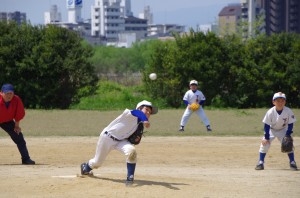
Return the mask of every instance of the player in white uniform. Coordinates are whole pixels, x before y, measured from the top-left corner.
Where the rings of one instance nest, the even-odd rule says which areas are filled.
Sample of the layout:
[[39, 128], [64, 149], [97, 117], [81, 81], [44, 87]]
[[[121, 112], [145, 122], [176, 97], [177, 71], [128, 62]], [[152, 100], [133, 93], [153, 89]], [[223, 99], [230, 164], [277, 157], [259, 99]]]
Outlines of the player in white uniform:
[[[276, 138], [281, 142], [285, 136], [290, 136], [293, 132], [293, 124], [296, 120], [295, 116], [291, 109], [285, 106], [286, 102], [286, 98], [285, 93], [279, 92], [274, 94], [273, 99], [273, 103], [274, 107], [270, 108], [263, 119], [264, 127], [264, 136], [261, 143], [259, 151], [259, 161], [255, 168], [257, 170], [263, 170], [264, 168], [265, 157], [271, 145], [272, 141]], [[297, 166], [294, 157], [294, 153], [293, 151], [288, 154], [290, 165], [291, 170], [297, 170]]]
[[80, 167], [82, 175], [89, 175], [92, 169], [95, 169], [101, 166], [109, 153], [113, 150], [117, 150], [121, 152], [126, 156], [127, 168], [127, 175], [126, 184], [132, 184], [134, 179], [134, 174], [136, 165], [137, 157], [135, 146], [128, 141], [127, 139], [130, 135], [134, 133], [137, 128], [139, 123], [143, 123], [144, 127], [148, 128], [150, 125], [149, 119], [151, 114], [156, 114], [158, 111], [157, 107], [153, 106], [151, 102], [144, 100], [137, 104], [136, 109], [132, 110], [127, 109], [106, 127], [102, 131], [98, 140], [95, 156], [86, 163], [82, 163]]
[[[183, 99], [184, 102], [187, 106], [181, 119], [179, 132], [183, 132], [184, 130], [184, 128], [193, 112], [194, 112], [199, 116], [206, 127], [208, 132], [212, 130], [210, 126], [210, 122], [205, 113], [203, 107], [203, 105], [206, 99], [204, 95], [201, 91], [197, 89], [198, 87], [198, 82], [195, 80], [191, 80], [189, 84], [190, 88], [191, 89], [187, 91], [184, 96]], [[198, 103], [200, 104], [200, 108], [198, 110], [194, 111], [190, 109], [190, 105], [193, 103]]]

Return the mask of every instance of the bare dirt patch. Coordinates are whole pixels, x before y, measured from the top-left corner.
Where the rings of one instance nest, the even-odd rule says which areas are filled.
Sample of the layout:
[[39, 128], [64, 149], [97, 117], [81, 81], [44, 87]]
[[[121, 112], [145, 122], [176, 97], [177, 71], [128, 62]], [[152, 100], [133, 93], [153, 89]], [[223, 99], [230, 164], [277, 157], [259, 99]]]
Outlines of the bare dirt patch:
[[[259, 138], [255, 137], [145, 137], [137, 147], [138, 155], [138, 162], [136, 170], [135, 182], [132, 187], [126, 187], [124, 181], [126, 174], [125, 157], [116, 151], [111, 152], [102, 168], [94, 170], [94, 177], [79, 177], [80, 172], [79, 165], [93, 157], [98, 137], [25, 137], [31, 156], [37, 164], [33, 166], [20, 165], [20, 156], [14, 143], [8, 137], [1, 137], [0, 142], [0, 197], [119, 197], [186, 197], [201, 197], [205, 198], [220, 197], [285, 197], [294, 198], [299, 197], [300, 191], [300, 171], [291, 171], [289, 168], [287, 155], [280, 152], [279, 143], [275, 140], [266, 158], [265, 170], [261, 171], [254, 170], [258, 156]], [[296, 158], [300, 164], [300, 157], [298, 153], [300, 146], [300, 138], [295, 138]]]

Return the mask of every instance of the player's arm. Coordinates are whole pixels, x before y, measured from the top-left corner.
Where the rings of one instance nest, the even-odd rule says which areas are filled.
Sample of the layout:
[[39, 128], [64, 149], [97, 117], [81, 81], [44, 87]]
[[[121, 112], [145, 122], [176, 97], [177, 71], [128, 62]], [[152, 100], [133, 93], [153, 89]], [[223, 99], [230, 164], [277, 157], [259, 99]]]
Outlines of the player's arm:
[[264, 126], [264, 139], [262, 140], [262, 144], [265, 145], [269, 143], [270, 137], [270, 131], [269, 133], [270, 129], [270, 125], [269, 125], [265, 123]]
[[205, 102], [205, 100], [200, 100], [199, 103], [202, 107], [203, 106]]
[[131, 109], [131, 114], [136, 117], [141, 121], [143, 122], [148, 121], [148, 119], [144, 113], [140, 110], [136, 109], [132, 110]]
[[132, 115], [138, 118], [138, 121], [144, 123], [144, 125], [146, 128], [150, 127], [150, 124], [148, 119], [144, 113], [140, 110], [134, 109], [136, 110], [132, 110], [131, 113]]
[[187, 100], [183, 100], [184, 103], [187, 107], [189, 104], [189, 102]]
[[288, 124], [288, 128], [286, 132], [286, 136], [291, 136], [291, 135], [293, 132], [293, 123], [289, 123], [291, 124]]

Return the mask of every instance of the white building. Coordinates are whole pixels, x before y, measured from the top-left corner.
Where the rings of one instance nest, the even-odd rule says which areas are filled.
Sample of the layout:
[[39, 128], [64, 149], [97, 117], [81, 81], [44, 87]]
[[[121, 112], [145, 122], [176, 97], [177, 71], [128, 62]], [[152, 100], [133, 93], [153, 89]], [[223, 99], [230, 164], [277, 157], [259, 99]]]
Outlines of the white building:
[[91, 36], [102, 38], [100, 39], [110, 45], [119, 43], [119, 39], [122, 38], [122, 43], [124, 43], [125, 38], [130, 38], [128, 42], [133, 43], [134, 37], [136, 41], [141, 40], [147, 36], [147, 20], [134, 17], [131, 8], [131, 0], [95, 0], [95, 5], [92, 6], [91, 15]]
[[253, 37], [259, 32], [263, 33], [264, 31], [265, 33], [264, 10], [261, 8], [261, 4], [260, 6], [261, 1], [255, 0], [241, 0], [242, 15], [243, 29], [243, 33], [242, 33], [244, 38], [249, 38]]
[[173, 31], [174, 32], [179, 33], [183, 33], [185, 30], [185, 26], [174, 24], [149, 24], [148, 27], [148, 36], [153, 37], [157, 37], [172, 36]]
[[66, 0], [68, 13], [68, 22], [71, 23], [78, 23], [83, 21], [82, 17], [81, 16], [82, 4], [82, 0]]
[[120, 5], [121, 7], [121, 12], [123, 17], [128, 16], [133, 16], [133, 12], [131, 10], [131, 0], [122, 0]]
[[121, 0], [95, 0], [95, 4], [92, 8], [91, 13], [91, 35], [93, 36], [105, 38], [108, 41], [116, 41], [118, 38], [118, 33], [123, 32], [124, 32], [125, 28], [124, 26], [125, 22], [125, 19], [121, 16], [125, 15], [120, 11], [122, 11], [121, 6]]
[[64, 23], [75, 24], [83, 22], [83, 20], [81, 16], [82, 4], [82, 0], [66, 0], [66, 4], [68, 16], [68, 21], [66, 22], [62, 22], [62, 19], [61, 14], [58, 10], [58, 9], [57, 5], [52, 5], [50, 9], [50, 12], [45, 12], [44, 15], [44, 24], [47, 25], [45, 24]]
[[61, 14], [62, 13], [58, 12], [58, 8], [57, 5], [52, 5], [49, 12], [45, 12], [44, 15], [44, 22], [45, 26], [47, 24], [60, 22], [62, 21]]
[[61, 16], [56, 5], [52, 6], [50, 12], [45, 12], [45, 24], [52, 24], [72, 30], [77, 32], [92, 44], [99, 45], [111, 45], [121, 47], [130, 47], [135, 42], [142, 40], [148, 37], [153, 38], [172, 36], [172, 32], [177, 32], [182, 33], [186, 27], [174, 24], [153, 24], [153, 16], [150, 10], [150, 6], [146, 6], [143, 13], [140, 18], [134, 16], [131, 10], [131, 0], [95, 0], [95, 4], [91, 6], [91, 17], [90, 21], [84, 21], [81, 17], [81, 11], [83, 4], [83, 0], [66, 0], [66, 5], [68, 13], [68, 22], [61, 22]]
[[146, 19], [148, 24], [153, 24], [153, 14], [150, 9], [150, 6], [149, 5], [144, 7], [144, 12], [139, 14], [139, 18], [144, 19]]

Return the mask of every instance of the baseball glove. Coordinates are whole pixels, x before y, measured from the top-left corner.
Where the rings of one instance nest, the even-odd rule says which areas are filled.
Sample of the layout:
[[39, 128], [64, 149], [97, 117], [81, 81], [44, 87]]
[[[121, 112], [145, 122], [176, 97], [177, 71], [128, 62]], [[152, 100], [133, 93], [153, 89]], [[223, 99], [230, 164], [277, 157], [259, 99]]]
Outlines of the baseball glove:
[[199, 109], [200, 107], [201, 106], [197, 103], [193, 103], [190, 105], [190, 109], [193, 111], [195, 111]]
[[293, 138], [290, 136], [285, 136], [282, 141], [281, 146], [281, 152], [286, 153], [292, 152], [294, 149], [293, 142]]
[[137, 145], [139, 144], [142, 138], [143, 134], [144, 127], [143, 123], [139, 123], [137, 128], [135, 132], [131, 135], [128, 137], [128, 141], [132, 144]]

